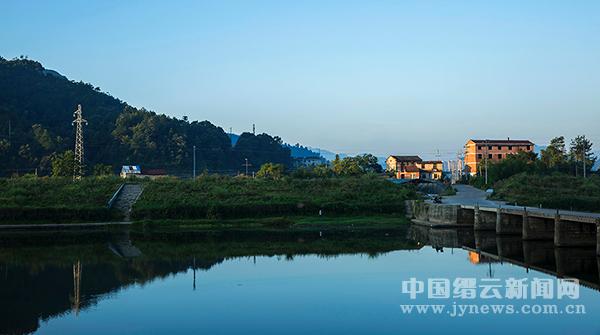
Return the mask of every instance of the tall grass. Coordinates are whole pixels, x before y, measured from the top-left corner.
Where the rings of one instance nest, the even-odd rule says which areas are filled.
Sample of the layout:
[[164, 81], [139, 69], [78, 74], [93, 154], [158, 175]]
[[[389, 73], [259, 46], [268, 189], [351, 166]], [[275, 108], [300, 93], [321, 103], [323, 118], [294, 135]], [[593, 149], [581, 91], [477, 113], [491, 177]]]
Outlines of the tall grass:
[[1, 223], [40, 221], [56, 222], [89, 220], [93, 221], [108, 220], [113, 219], [113, 213], [106, 206], [109, 199], [123, 181], [118, 178], [112, 177], [85, 178], [74, 183], [71, 178], [41, 177], [20, 177], [22, 178], [0, 179], [0, 219]]
[[370, 176], [339, 178], [307, 179], [284, 178], [279, 180], [273, 180], [215, 176], [203, 176], [194, 180], [161, 179], [147, 184], [141, 197], [134, 206], [132, 216], [136, 219], [202, 219], [239, 218], [290, 215], [318, 215], [320, 209], [325, 215], [403, 213], [405, 200], [415, 196], [412, 190], [389, 182], [377, 176]]

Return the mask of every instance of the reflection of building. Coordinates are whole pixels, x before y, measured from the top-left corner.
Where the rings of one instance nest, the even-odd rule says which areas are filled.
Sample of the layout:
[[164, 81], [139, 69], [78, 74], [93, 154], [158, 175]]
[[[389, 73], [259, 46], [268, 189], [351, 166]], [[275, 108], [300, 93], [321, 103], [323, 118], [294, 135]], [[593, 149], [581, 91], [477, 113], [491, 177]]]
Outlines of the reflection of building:
[[424, 161], [418, 156], [403, 156], [391, 155], [386, 160], [386, 167], [387, 171], [394, 172], [397, 179], [441, 179], [443, 170], [443, 161]]
[[324, 165], [327, 164], [327, 160], [324, 158], [320, 156], [310, 156], [308, 157], [300, 157], [294, 158], [294, 167], [312, 167], [320, 165]]
[[465, 146], [465, 163], [467, 171], [471, 176], [480, 173], [482, 162], [488, 161], [493, 162], [499, 161], [505, 158], [509, 155], [518, 153], [519, 152], [532, 152], [534, 148], [534, 144], [528, 140], [476, 140], [470, 139]]
[[468, 251], [468, 258], [470, 263], [477, 265], [477, 264], [492, 263], [497, 263], [497, 261], [492, 259], [492, 258], [484, 256], [477, 252], [473, 251]]

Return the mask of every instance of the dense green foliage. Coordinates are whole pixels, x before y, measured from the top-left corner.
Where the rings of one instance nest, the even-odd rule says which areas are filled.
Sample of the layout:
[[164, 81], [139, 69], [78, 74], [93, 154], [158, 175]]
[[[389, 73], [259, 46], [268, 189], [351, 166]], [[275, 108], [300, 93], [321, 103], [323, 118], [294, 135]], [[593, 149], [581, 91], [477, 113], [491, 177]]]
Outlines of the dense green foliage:
[[74, 183], [71, 177], [66, 178], [46, 177], [39, 178], [33, 177], [20, 177], [22, 178], [0, 179], [0, 221], [5, 223], [18, 222], [29, 223], [29, 220], [34, 221], [60, 222], [65, 221], [91, 221], [110, 220], [114, 218], [113, 213], [107, 209], [107, 203], [122, 181], [116, 177], [92, 178], [86, 178]]
[[197, 169], [234, 173], [241, 170], [246, 157], [252, 165], [254, 171], [267, 162], [291, 165], [290, 149], [282, 146], [281, 139], [264, 134], [256, 135], [245, 133], [240, 136], [236, 145], [232, 147], [228, 135], [220, 128], [207, 121], [197, 122], [188, 122], [145, 110], [132, 107], [89, 84], [71, 81], [54, 71], [45, 69], [40, 63], [24, 59], [6, 60], [0, 57], [0, 177], [37, 170], [39, 174], [48, 175], [52, 173], [51, 160], [74, 146], [73, 113], [79, 103], [83, 108], [83, 117], [89, 121], [89, 125], [84, 127], [86, 170], [90, 175], [95, 165], [101, 163], [117, 169], [122, 165], [138, 164], [145, 168], [165, 168], [170, 174], [191, 174], [193, 146], [196, 146]]
[[323, 215], [400, 213], [404, 212], [404, 201], [415, 196], [412, 190], [389, 182], [381, 177], [368, 175], [362, 177], [309, 179], [284, 178], [274, 180], [233, 177], [205, 176], [192, 180], [161, 179], [148, 184], [133, 210], [133, 217], [137, 219], [195, 219], [260, 217], [290, 215], [305, 215], [316, 216], [322, 209]]
[[488, 185], [485, 184], [485, 177], [481, 175], [470, 178], [470, 183], [475, 186], [481, 188], [486, 188], [501, 180], [508, 178], [512, 176], [523, 172], [534, 173], [545, 170], [540, 161], [536, 159], [536, 154], [532, 153], [521, 152], [517, 154], [508, 156], [504, 159], [498, 162], [488, 162]]
[[522, 152], [512, 155], [508, 155], [505, 159], [495, 162], [488, 162], [487, 166], [488, 184], [486, 185], [483, 173], [470, 179], [469, 182], [476, 187], [483, 188], [492, 186], [497, 182], [523, 172], [542, 175], [552, 174], [557, 172], [577, 176], [591, 175], [591, 170], [597, 159], [592, 152], [593, 148], [593, 144], [584, 136], [578, 136], [571, 141], [570, 148], [567, 153], [564, 137], [560, 136], [553, 139], [548, 147], [541, 151], [541, 156], [538, 160], [537, 154], [533, 153]]
[[351, 157], [346, 157], [341, 159], [337, 154], [331, 165], [332, 170], [335, 175], [341, 176], [358, 175], [368, 173], [382, 173], [382, 168], [377, 159], [378, 158], [371, 154], [364, 154]]
[[279, 179], [282, 178], [285, 172], [285, 166], [282, 164], [265, 163], [261, 167], [257, 173], [256, 172], [256, 177], [261, 178]]
[[584, 178], [572, 176], [561, 173], [557, 173], [546, 175], [521, 173], [501, 181], [496, 184], [494, 197], [500, 199], [524, 205], [533, 206], [537, 206], [541, 205], [546, 208], [557, 208], [570, 210], [595, 211], [600, 211], [600, 176], [592, 176], [588, 178]]

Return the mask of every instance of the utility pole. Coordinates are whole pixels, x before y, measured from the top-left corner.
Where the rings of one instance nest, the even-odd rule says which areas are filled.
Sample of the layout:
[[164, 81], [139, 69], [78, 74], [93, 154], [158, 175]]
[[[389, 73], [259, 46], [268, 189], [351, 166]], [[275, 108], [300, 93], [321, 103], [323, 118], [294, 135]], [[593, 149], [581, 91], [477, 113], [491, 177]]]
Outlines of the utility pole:
[[253, 135], [257, 134], [255, 132], [255, 124], [253, 124], [253, 129], [252, 127]]
[[488, 161], [489, 156], [488, 151], [489, 147], [487, 142], [486, 140], [485, 153], [485, 157], [484, 155], [485, 163], [485, 182], [487, 188], [488, 182]]
[[586, 154], [585, 149], [582, 155], [583, 159], [583, 177], [585, 180], [586, 176]]
[[193, 149], [193, 177], [195, 180], [196, 176], [196, 147], [194, 144]]
[[88, 124], [86, 120], [82, 118], [82, 108], [80, 103], [73, 115], [76, 118], [73, 122], [76, 128], [75, 148], [74, 169], [73, 180], [79, 180], [83, 175], [83, 163], [84, 159], [83, 136], [83, 124]]
[[242, 165], [245, 166], [245, 174], [247, 177], [249, 172], [248, 169], [249, 167], [253, 165], [249, 164], [248, 159], [249, 158], [245, 158], [245, 164]]

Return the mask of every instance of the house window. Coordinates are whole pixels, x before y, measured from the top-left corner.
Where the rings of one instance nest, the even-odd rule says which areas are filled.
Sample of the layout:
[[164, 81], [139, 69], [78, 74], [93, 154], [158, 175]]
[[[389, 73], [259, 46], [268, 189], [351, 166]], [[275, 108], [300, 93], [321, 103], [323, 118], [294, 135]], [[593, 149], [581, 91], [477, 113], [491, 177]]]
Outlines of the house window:
[[492, 150], [492, 146], [490, 146], [492, 145], [488, 146], [488, 150]]
[[502, 154], [499, 154], [497, 155], [498, 159], [502, 159]]
[[480, 159], [482, 158], [482, 154], [477, 154], [477, 158]]
[[501, 146], [497, 146], [497, 149], [500, 150], [503, 148]]
[[482, 150], [482, 146], [478, 146], [478, 150]]
[[488, 154], [488, 158], [491, 159], [493, 158], [493, 155], [492, 154]]
[[508, 150], [512, 150], [512, 146], [508, 146]]
[[528, 145], [527, 147], [526, 145], [527, 150], [530, 150], [531, 148], [532, 147]]

